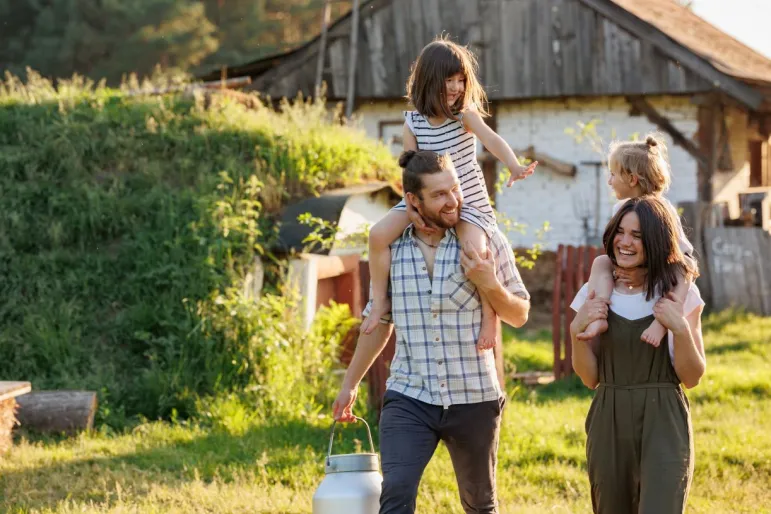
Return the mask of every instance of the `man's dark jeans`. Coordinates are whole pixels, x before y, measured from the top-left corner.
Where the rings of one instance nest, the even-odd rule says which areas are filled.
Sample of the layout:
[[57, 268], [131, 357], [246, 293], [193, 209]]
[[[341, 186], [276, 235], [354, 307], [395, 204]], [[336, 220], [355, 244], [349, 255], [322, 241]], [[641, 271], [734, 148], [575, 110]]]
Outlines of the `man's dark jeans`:
[[440, 440], [444, 441], [451, 457], [459, 488], [462, 505], [466, 513], [494, 514], [498, 511], [495, 483], [496, 456], [499, 438], [500, 422], [504, 399], [473, 404], [453, 405], [448, 408], [428, 404], [392, 391], [386, 391], [379, 425], [380, 435], [380, 447], [384, 480], [380, 503], [380, 514], [411, 514], [415, 512], [419, 481]]

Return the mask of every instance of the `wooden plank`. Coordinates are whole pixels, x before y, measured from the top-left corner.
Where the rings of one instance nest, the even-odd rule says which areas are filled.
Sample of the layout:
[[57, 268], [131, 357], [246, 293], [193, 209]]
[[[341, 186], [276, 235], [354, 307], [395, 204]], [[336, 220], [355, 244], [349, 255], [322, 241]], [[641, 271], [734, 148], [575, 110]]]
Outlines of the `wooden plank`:
[[423, 20], [424, 16], [424, 10], [423, 1], [417, 2], [410, 2], [409, 13], [407, 19], [410, 24], [410, 29], [414, 46], [417, 50], [414, 55], [414, 59], [416, 59], [423, 47], [428, 44], [433, 36], [425, 33], [424, 29], [425, 25]]
[[328, 92], [335, 98], [344, 98], [346, 90], [346, 80], [347, 72], [346, 70], [347, 40], [339, 39], [330, 43], [328, 49], [329, 54], [328, 61], [330, 64], [330, 68], [332, 80], [328, 87]]
[[561, 326], [562, 318], [562, 292], [563, 270], [565, 255], [565, 246], [560, 244], [557, 251], [555, 263], [555, 273], [553, 286], [552, 307], [552, 322], [553, 362], [553, 373], [558, 380], [562, 377], [561, 353], [562, 341]]
[[386, 55], [392, 52], [386, 52], [384, 46], [384, 29], [383, 25], [387, 22], [383, 13], [390, 12], [388, 8], [372, 15], [364, 18], [364, 24], [369, 55], [363, 55], [360, 59], [370, 63], [369, 68], [370, 73], [369, 76], [371, 87], [363, 87], [363, 89], [371, 91], [373, 96], [383, 97], [387, 95], [388, 85], [388, 75], [386, 69]]
[[[423, 20], [425, 33], [430, 40], [440, 35], [445, 28], [442, 25], [440, 10], [439, 0], [421, 0], [421, 4], [423, 12]], [[450, 34], [453, 36], [457, 37], [457, 34]]]
[[539, 11], [540, 2], [530, 2], [529, 17], [530, 23], [529, 27], [530, 49], [530, 77], [527, 97], [537, 97], [541, 91], [543, 72], [542, 70], [543, 64], [541, 60], [542, 52], [542, 48], [541, 38], [539, 38], [539, 33], [542, 29], [539, 24], [540, 20]]
[[762, 229], [731, 227], [720, 227], [705, 230], [705, 234], [707, 253], [713, 293], [713, 308], [720, 309], [735, 306], [741, 306], [752, 312], [765, 315], [771, 314], [771, 284], [769, 284], [769, 256], [771, 244], [771, 238]]
[[439, 25], [436, 30], [437, 34], [442, 31], [448, 33], [452, 39], [460, 44], [465, 45], [469, 43], [464, 29], [464, 25], [470, 22], [460, 14], [464, 4], [474, 2], [468, 2], [468, 0], [443, 0], [442, 7], [438, 12], [439, 20]]
[[566, 96], [576, 95], [579, 91], [578, 85], [580, 82], [578, 75], [579, 65], [579, 41], [578, 32], [579, 28], [576, 24], [578, 20], [578, 4], [573, 0], [565, 0], [561, 5], [558, 12], [559, 32], [559, 56], [561, 67], [561, 85], [559, 94]]
[[480, 15], [483, 21], [483, 37], [485, 48], [484, 57], [483, 83], [491, 100], [506, 97], [503, 93], [503, 86], [501, 60], [505, 56], [505, 51], [501, 46], [501, 33], [503, 29], [500, 18], [501, 4], [503, 0], [482, 0], [480, 7]]
[[606, 19], [602, 25], [605, 56], [604, 70], [605, 70], [603, 90], [612, 94], [619, 94], [623, 91], [622, 86], [623, 83], [621, 73], [624, 57], [621, 53], [621, 47], [618, 34], [619, 30], [616, 24]]
[[[517, 53], [512, 55], [518, 55], [521, 59], [521, 66], [516, 73], [515, 91], [514, 98], [524, 98], [529, 96], [531, 91], [529, 79], [529, 74], [533, 64], [533, 48], [534, 42], [529, 39], [529, 11], [532, 9], [531, 2], [510, 2], [507, 7], [514, 10], [513, 16], [516, 18], [516, 27], [517, 33], [515, 38]], [[512, 58], [516, 63], [516, 58]]]
[[388, 9], [391, 14], [392, 23], [393, 37], [388, 40], [395, 45], [390, 49], [394, 55], [394, 68], [390, 68], [397, 71], [388, 75], [391, 80], [389, 81], [390, 87], [389, 94], [399, 91], [406, 95], [404, 89], [410, 71], [410, 67], [417, 57], [418, 53], [413, 48], [412, 39], [407, 36], [408, 21], [405, 17], [407, 12], [404, 6], [405, 0], [394, 0], [394, 8]]
[[622, 86], [623, 91], [640, 92], [642, 91], [641, 85], [642, 81], [640, 61], [641, 61], [641, 45], [640, 40], [636, 38], [626, 31], [619, 28], [617, 32], [620, 45], [620, 50]]
[[577, 80], [576, 93], [579, 95], [590, 95], [593, 91], [593, 81], [594, 75], [592, 71], [593, 59], [594, 38], [596, 37], [596, 14], [577, 0], [573, 0], [577, 10], [576, 23], [575, 29], [577, 34], [578, 41]]
[[641, 94], [651, 94], [660, 92], [664, 90], [660, 76], [660, 70], [658, 64], [655, 47], [647, 41], [641, 41], [640, 46], [641, 89]]
[[771, 268], [768, 267], [771, 265], [771, 234], [761, 229], [755, 231], [758, 248], [758, 257], [756, 262], [760, 270], [761, 283], [762, 283], [761, 291], [762, 299], [762, 314], [766, 316], [771, 316]]
[[31, 383], [24, 381], [0, 381], [0, 401], [2, 401], [28, 393], [31, 391]]
[[564, 332], [563, 336], [565, 352], [565, 357], [562, 367], [562, 371], [564, 375], [568, 375], [572, 369], [572, 363], [568, 361], [572, 353], [572, 342], [570, 332], [570, 326], [574, 318], [574, 314], [570, 305], [576, 293], [574, 285], [575, 277], [576, 248], [572, 245], [567, 247], [567, 252], [564, 283], [565, 287], [564, 322]]
[[539, 32], [538, 31], [539, 43], [540, 81], [540, 92], [539, 96], [553, 96], [555, 73], [553, 62], [553, 42], [552, 17], [551, 9], [553, 0], [542, 0], [541, 2], [537, 2], [538, 6]]
[[518, 36], [506, 28], [513, 26], [516, 21], [513, 11], [517, 11], [518, 2], [498, 2], [499, 16], [498, 16], [502, 28], [499, 39], [501, 50], [498, 54], [500, 60], [498, 63], [500, 70], [501, 83], [498, 88], [501, 94], [506, 97], [510, 97], [515, 96], [516, 86], [516, 74], [522, 72], [511, 57], [517, 55], [514, 40]]
[[763, 101], [762, 94], [737, 80], [719, 71], [710, 63], [684, 46], [676, 42], [658, 29], [652, 25], [635, 16], [610, 0], [579, 0], [586, 5], [639, 38], [647, 40], [675, 62], [679, 62], [704, 78], [709, 82], [752, 109], [756, 111]]

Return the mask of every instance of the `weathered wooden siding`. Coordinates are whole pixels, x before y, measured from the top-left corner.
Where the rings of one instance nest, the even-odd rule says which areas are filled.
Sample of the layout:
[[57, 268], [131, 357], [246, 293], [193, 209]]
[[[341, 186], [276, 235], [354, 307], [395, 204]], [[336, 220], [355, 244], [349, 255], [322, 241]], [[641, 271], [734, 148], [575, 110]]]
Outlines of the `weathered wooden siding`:
[[[578, 0], [373, 0], [362, 5], [359, 47], [356, 77], [356, 96], [363, 99], [403, 97], [409, 68], [423, 47], [439, 34], [446, 33], [455, 41], [469, 45], [479, 58], [481, 76], [491, 99], [548, 98], [552, 97], [691, 93], [710, 90], [710, 84], [667, 57], [649, 43], [641, 40]], [[275, 97], [294, 96], [300, 91], [307, 95], [313, 91], [318, 40], [290, 55], [278, 66], [256, 78], [251, 87]], [[324, 77], [330, 98], [343, 98], [345, 94], [351, 18], [347, 17], [331, 26]]]

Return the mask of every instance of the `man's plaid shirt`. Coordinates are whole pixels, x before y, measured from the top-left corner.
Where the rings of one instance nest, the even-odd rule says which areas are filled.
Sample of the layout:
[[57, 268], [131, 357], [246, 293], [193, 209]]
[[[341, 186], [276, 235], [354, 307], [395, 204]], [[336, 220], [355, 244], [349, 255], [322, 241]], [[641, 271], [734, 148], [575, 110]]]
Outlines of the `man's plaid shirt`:
[[[428, 274], [424, 258], [413, 235], [413, 229], [411, 225], [391, 246], [390, 288], [392, 307], [392, 313], [380, 322], [390, 322], [392, 317], [396, 332], [396, 347], [386, 388], [426, 403], [448, 407], [454, 404], [465, 404], [496, 400], [502, 395], [497, 376], [493, 351], [477, 352], [476, 345], [481, 326], [482, 309], [478, 293], [473, 283], [466, 278], [460, 263], [460, 243], [453, 228], [447, 231], [436, 252], [432, 281]], [[490, 247], [495, 258], [497, 280], [510, 292], [524, 299], [530, 299], [519, 274], [509, 243], [499, 231], [494, 230], [490, 238]], [[372, 305], [368, 304], [363, 314], [367, 316]]]

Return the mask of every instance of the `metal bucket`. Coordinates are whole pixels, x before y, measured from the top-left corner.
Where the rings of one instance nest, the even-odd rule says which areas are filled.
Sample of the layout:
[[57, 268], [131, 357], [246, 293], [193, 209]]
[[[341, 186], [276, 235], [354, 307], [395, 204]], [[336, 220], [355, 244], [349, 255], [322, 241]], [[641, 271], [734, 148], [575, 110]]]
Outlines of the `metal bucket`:
[[325, 460], [325, 477], [317, 489], [313, 497], [313, 514], [379, 514], [379, 502], [382, 484], [382, 476], [379, 470], [379, 458], [375, 451], [370, 428], [364, 419], [357, 417], [366, 426], [370, 445], [371, 453], [367, 453], [332, 455], [332, 451], [336, 422], [332, 423], [328, 453]]

